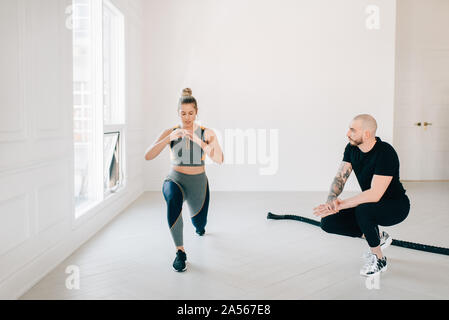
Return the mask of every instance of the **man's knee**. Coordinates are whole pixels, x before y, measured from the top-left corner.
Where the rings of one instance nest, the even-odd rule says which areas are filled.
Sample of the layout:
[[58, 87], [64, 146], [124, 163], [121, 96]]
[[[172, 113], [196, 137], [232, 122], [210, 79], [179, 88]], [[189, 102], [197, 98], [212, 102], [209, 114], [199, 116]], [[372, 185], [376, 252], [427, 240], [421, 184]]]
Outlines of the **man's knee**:
[[375, 224], [375, 219], [376, 211], [380, 209], [376, 205], [376, 203], [366, 203], [359, 205], [355, 210], [355, 214], [358, 225], [362, 228], [366, 227], [367, 226], [371, 226]]
[[355, 214], [357, 218], [366, 218], [376, 211], [377, 209], [378, 211], [378, 207], [376, 203], [363, 203], [365, 204], [361, 204], [355, 208]]
[[355, 208], [356, 212], [359, 211], [367, 211], [372, 210], [376, 208], [377, 203], [364, 203], [359, 205]]
[[331, 223], [329, 218], [327, 217], [326, 217], [321, 220], [321, 226], [320, 224], [321, 229], [327, 233], [333, 233], [332, 223]]

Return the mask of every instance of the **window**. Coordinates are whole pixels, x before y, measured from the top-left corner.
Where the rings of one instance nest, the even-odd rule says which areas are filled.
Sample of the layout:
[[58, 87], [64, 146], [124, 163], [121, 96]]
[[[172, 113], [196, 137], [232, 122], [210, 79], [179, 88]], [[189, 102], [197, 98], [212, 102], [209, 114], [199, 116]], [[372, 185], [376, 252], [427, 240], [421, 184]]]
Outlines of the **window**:
[[112, 193], [117, 192], [125, 186], [124, 175], [125, 166], [123, 153], [125, 146], [125, 136], [126, 124], [125, 120], [124, 45], [124, 18], [120, 11], [107, 0], [73, 0], [73, 7], [73, 85], [74, 107], [73, 117], [74, 121], [75, 181], [75, 190], [76, 218], [80, 216], [94, 206], [103, 201]]
[[104, 188], [107, 193], [114, 193], [121, 186], [121, 181], [123, 177], [121, 169], [122, 158], [121, 153], [121, 137], [120, 132], [114, 132], [112, 133], [106, 133], [104, 141], [104, 182]]
[[124, 87], [124, 78], [123, 63], [119, 63], [124, 60], [123, 53], [123, 21], [119, 13], [109, 2], [105, 2], [103, 9], [103, 58], [104, 80], [103, 84], [104, 94], [104, 120], [106, 125], [124, 124], [124, 108], [122, 108], [124, 101], [123, 90], [119, 89]]

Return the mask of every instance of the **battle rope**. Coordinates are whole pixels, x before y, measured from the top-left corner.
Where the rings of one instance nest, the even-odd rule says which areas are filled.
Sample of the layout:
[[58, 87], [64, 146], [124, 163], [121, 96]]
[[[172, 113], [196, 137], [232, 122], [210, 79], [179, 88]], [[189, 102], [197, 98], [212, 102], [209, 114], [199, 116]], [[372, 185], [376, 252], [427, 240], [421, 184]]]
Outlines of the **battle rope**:
[[[433, 253], [445, 255], [449, 255], [449, 248], [445, 248], [416, 243], [409, 242], [400, 240], [393, 240], [392, 245], [405, 248]], [[294, 220], [302, 222], [316, 226], [321, 226], [321, 222], [311, 219], [295, 215], [277, 215], [269, 212], [267, 218], [271, 220]]]

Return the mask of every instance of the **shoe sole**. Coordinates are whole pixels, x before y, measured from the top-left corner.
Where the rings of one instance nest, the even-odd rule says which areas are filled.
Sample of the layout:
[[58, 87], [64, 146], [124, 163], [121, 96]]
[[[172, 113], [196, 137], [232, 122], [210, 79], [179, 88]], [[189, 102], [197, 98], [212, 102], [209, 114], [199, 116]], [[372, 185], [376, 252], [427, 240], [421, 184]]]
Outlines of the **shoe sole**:
[[186, 259], [186, 264], [184, 268], [182, 270], [178, 270], [176, 269], [172, 266], [174, 272], [181, 273], [185, 272], [187, 269], [187, 261]]
[[199, 233], [201, 232], [196, 232], [197, 235], [201, 237], [205, 235], [206, 233], [207, 232]]
[[372, 274], [368, 275], [369, 274], [360, 273], [361, 276], [367, 277], [371, 277], [377, 275], [377, 274], [386, 272], [388, 270], [388, 266], [386, 266], [383, 268], [377, 273]]
[[174, 268], [173, 269], [174, 272], [181, 273], [185, 272], [187, 270], [187, 266], [182, 270], [178, 270]]

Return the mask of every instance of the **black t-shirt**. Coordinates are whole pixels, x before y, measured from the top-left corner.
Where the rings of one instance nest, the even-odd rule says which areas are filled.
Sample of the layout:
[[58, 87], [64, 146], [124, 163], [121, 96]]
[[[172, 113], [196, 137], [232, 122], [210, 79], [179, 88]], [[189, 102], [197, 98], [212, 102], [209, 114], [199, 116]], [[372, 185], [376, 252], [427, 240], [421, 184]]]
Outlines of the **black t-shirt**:
[[387, 176], [391, 176], [394, 178], [381, 199], [396, 199], [402, 197], [406, 192], [399, 178], [399, 159], [397, 154], [393, 147], [389, 144], [376, 137], [377, 142], [369, 152], [365, 153], [360, 150], [357, 146], [353, 146], [349, 143], [345, 150], [343, 161], [351, 163], [362, 191], [365, 191], [371, 188], [372, 179], [374, 175]]

